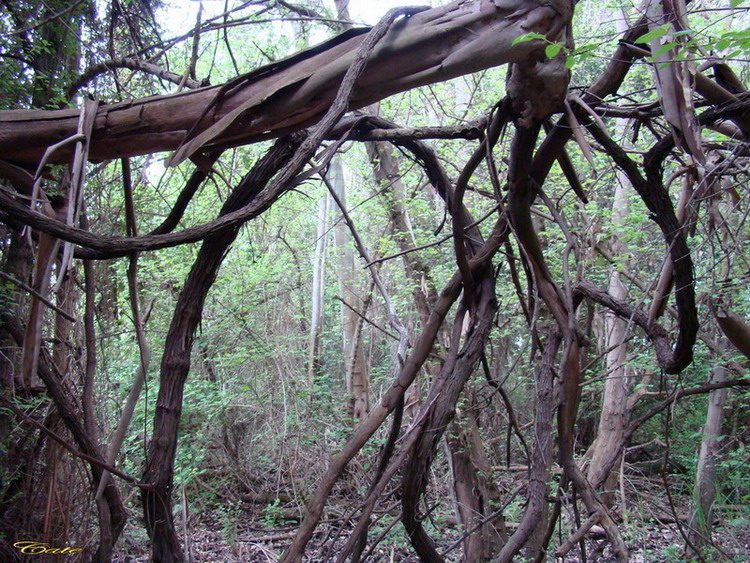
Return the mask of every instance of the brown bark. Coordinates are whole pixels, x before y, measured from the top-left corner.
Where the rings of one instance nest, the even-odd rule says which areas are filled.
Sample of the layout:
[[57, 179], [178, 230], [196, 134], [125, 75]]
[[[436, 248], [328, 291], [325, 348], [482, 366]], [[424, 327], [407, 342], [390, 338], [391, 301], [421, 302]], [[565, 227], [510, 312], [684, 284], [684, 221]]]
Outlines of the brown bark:
[[[56, 370], [47, 351], [43, 349], [39, 362], [38, 369], [39, 378], [43, 381], [60, 417], [72, 435], [83, 457], [88, 461], [93, 480], [93, 485], [98, 486], [103, 474], [103, 457], [95, 440], [85, 429], [82, 413], [78, 412], [61, 383], [60, 373]], [[100, 517], [109, 517], [109, 527], [102, 530], [101, 542], [92, 560], [104, 563], [110, 560], [109, 553], [125, 525], [126, 515], [119, 493], [113, 483], [104, 489], [103, 500], [107, 507], [100, 505]], [[23, 328], [17, 320], [7, 315], [0, 315], [2, 326], [19, 344], [22, 340]]]
[[553, 377], [555, 358], [562, 340], [559, 331], [552, 329], [549, 334], [541, 360], [534, 370], [535, 392], [534, 439], [530, 461], [531, 465], [527, 489], [527, 503], [520, 523], [493, 563], [510, 563], [521, 550], [539, 524], [547, 507], [546, 497], [548, 493], [549, 469], [552, 462], [552, 421], [554, 412]]
[[[607, 307], [622, 318], [631, 319], [645, 331], [657, 349], [668, 350], [668, 342], [659, 344], [659, 341], [667, 339], [666, 332], [661, 326], [655, 325], [649, 328], [647, 314], [626, 304], [613, 299], [605, 292], [592, 283], [584, 280], [577, 285], [574, 293], [576, 302], [584, 296]], [[748, 386], [750, 383], [744, 379], [738, 379], [725, 382], [708, 384], [704, 386], [690, 389], [680, 389], [636, 419], [631, 421], [624, 433], [620, 449], [611, 453], [610, 457], [602, 461], [601, 468], [601, 474], [606, 475], [612, 470], [623, 449], [638, 428], [654, 416], [667, 408], [683, 397], [696, 394], [707, 393], [716, 389], [738, 386]], [[596, 488], [600, 486], [602, 482], [591, 482], [592, 486]]]
[[[472, 419], [461, 425], [454, 425], [454, 432], [460, 437], [455, 440], [448, 440], [457, 504], [457, 517], [462, 521], [466, 535], [464, 542], [464, 559], [473, 561], [487, 558], [496, 551], [499, 543], [498, 528], [504, 533], [501, 514], [483, 524], [478, 524], [492, 509], [491, 501], [497, 501], [499, 496], [497, 489], [489, 480], [490, 470], [475, 423]], [[370, 143], [367, 148], [376, 178], [380, 185], [386, 188], [383, 196], [398, 246], [405, 252], [416, 245], [407, 212], [403, 204], [404, 188], [399, 178], [397, 162], [387, 147], [380, 143]], [[430, 307], [435, 298], [435, 290], [429, 267], [416, 253], [407, 253], [403, 255], [407, 276], [413, 285], [413, 295], [423, 324], [429, 316]], [[475, 169], [476, 163], [487, 151], [483, 143], [470, 159], [457, 186], [464, 185]], [[444, 376], [445, 365], [431, 365], [427, 367], [435, 383], [432, 392], [442, 384], [438, 383]], [[430, 540], [416, 528], [422, 557], [436, 557], [430, 550]], [[462, 215], [466, 213], [457, 196], [448, 197], [449, 187], [445, 185], [443, 194], [449, 202], [453, 201], [452, 213]], [[443, 426], [435, 426], [429, 421], [425, 424], [423, 433], [435, 434], [432, 450], [434, 455], [435, 444], [442, 433]], [[455, 408], [455, 401], [452, 405], [450, 393], [444, 404], [434, 406], [436, 412], [445, 411], [442, 416], [452, 416], [450, 409]], [[503, 116], [494, 120], [488, 143], [492, 146], [496, 141]], [[420, 437], [415, 448], [422, 448], [422, 453], [429, 451]], [[418, 498], [421, 483], [410, 484]], [[431, 457], [429, 453], [422, 461], [429, 466]], [[478, 232], [472, 228], [472, 234], [479, 240]], [[462, 223], [453, 227], [463, 230]], [[465, 244], [465, 238], [461, 238], [461, 247]], [[457, 440], [461, 443], [461, 447], [456, 449]], [[462, 373], [463, 366], [454, 373]], [[411, 464], [417, 454], [412, 453]], [[461, 386], [461, 382], [457, 380], [456, 385]]]
[[[28, 287], [33, 285], [30, 311], [25, 306], [25, 298], [13, 285], [7, 293], [9, 300], [0, 304], [0, 392], [9, 399], [37, 394], [39, 390], [38, 370], [46, 368], [38, 358], [42, 349], [41, 338], [42, 322], [49, 303], [48, 296], [49, 276], [39, 275], [53, 259], [46, 255], [54, 239], [42, 236], [44, 249], [38, 253], [44, 264], [36, 263], [36, 275], [31, 279], [35, 253], [31, 238], [12, 231], [2, 234], [10, 239], [10, 247], [2, 270]], [[78, 67], [78, 45], [75, 36], [80, 28], [65, 8], [66, 2], [52, 0], [42, 6], [32, 7], [32, 13], [42, 19], [59, 17], [59, 25], [44, 25], [35, 31], [38, 40], [45, 48], [31, 50], [26, 36], [19, 40], [28, 48], [26, 54], [31, 76], [30, 94], [32, 107], [45, 107], [52, 101], [60, 82], [66, 80], [67, 69]], [[3, 497], [0, 503], [0, 519], [8, 534], [7, 540], [13, 539], [16, 526], [24, 526], [21, 522], [33, 520], [40, 512], [33, 509], [35, 490], [41, 483], [34, 481], [40, 459], [39, 454], [46, 441], [48, 452], [54, 449], [43, 434], [39, 435], [35, 447], [27, 447], [18, 452], [13, 450], [38, 436], [35, 431], [23, 429], [19, 441], [9, 445], [10, 455], [3, 456], [2, 471], [9, 479], [3, 483]], [[59, 313], [55, 316], [56, 336], [64, 337], [65, 342], [57, 341], [55, 351], [58, 358], [64, 355], [67, 363], [69, 349], [65, 348], [70, 327], [71, 318], [67, 312], [55, 306]], [[13, 428], [19, 428], [5, 412], [0, 417], [0, 442], [6, 444]], [[75, 294], [75, 288], [67, 282], [62, 305], [69, 312], [73, 306], [72, 299], [64, 299]], [[18, 338], [20, 325], [15, 320], [32, 318], [25, 328], [25, 341], [22, 345]], [[28, 175], [19, 182], [19, 192], [30, 190], [33, 180]], [[34, 407], [42, 412], [54, 413], [54, 407], [49, 409], [49, 398]], [[13, 22], [17, 30], [27, 30], [28, 22], [16, 16]], [[103, 556], [100, 560], [106, 559], [107, 544], [101, 543], [99, 549]], [[54, 466], [49, 484], [54, 486], [56, 476]], [[41, 473], [45, 478], [49, 476], [50, 468], [44, 468]], [[13, 513], [25, 515], [23, 519], [14, 518]], [[37, 530], [18, 530], [24, 535]], [[16, 38], [8, 37], [8, 41], [13, 42]], [[19, 555], [15, 552], [10, 557], [15, 558]], [[16, 354], [23, 347], [23, 354]], [[18, 179], [12, 176], [11, 183]]]
[[207, 82], [199, 81], [189, 77], [185, 78], [153, 63], [134, 57], [126, 56], [108, 60], [90, 67], [67, 88], [67, 94], [70, 99], [81, 89], [97, 77], [114, 69], [123, 68], [147, 73], [155, 76], [159, 78], [178, 85], [184, 80], [184, 86], [190, 89], [200, 88], [209, 84]]
[[[392, 235], [401, 252], [406, 276], [412, 287], [412, 296], [422, 327], [430, 317], [430, 309], [437, 297], [438, 291], [431, 274], [429, 265], [422, 259], [418, 253], [410, 251], [417, 246], [406, 204], [406, 188], [401, 178], [398, 161], [394, 153], [393, 147], [383, 142], [366, 142], [366, 148], [378, 189], [382, 190], [381, 199], [391, 224]], [[406, 400], [405, 413], [407, 420], [412, 420], [416, 414], [421, 400], [421, 383], [418, 379], [410, 388]], [[431, 377], [439, 373], [441, 367], [435, 362], [428, 362], [424, 369]], [[436, 344], [438, 348], [447, 341], [447, 333], [443, 330], [438, 335]]]
[[[235, 146], [282, 135], [308, 126], [320, 119], [334, 98], [336, 90], [368, 29], [357, 29], [345, 33], [316, 47], [241, 76], [223, 85], [170, 95], [128, 101], [101, 107], [96, 120], [90, 159], [99, 160], [175, 149], [187, 142], [177, 156], [177, 161], [208, 147]], [[351, 101], [351, 108], [362, 107], [401, 91], [506, 63], [524, 61], [543, 52], [546, 41], [532, 41], [511, 45], [514, 39], [527, 32], [551, 33], [560, 22], [553, 4], [522, 0], [498, 5], [488, 0], [461, 0], [447, 5], [417, 13], [398, 22], [370, 56], [367, 74], [359, 80]], [[34, 167], [47, 147], [75, 133], [78, 120], [78, 110], [41, 111], [37, 110], [0, 111], [0, 152], [6, 161]], [[62, 151], [54, 157], [63, 162], [70, 154]]]
[[[439, 558], [430, 540], [415, 517], [416, 500], [421, 496], [425, 484], [423, 480], [425, 463], [429, 466], [437, 442], [444, 431], [445, 424], [452, 418], [457, 397], [473, 369], [472, 363], [474, 352], [481, 354], [486, 336], [477, 335], [476, 331], [483, 332], [476, 327], [491, 321], [493, 314], [468, 297], [470, 313], [464, 309], [458, 316], [455, 324], [451, 358], [436, 378], [431, 393], [437, 393], [434, 397], [441, 397], [441, 401], [428, 401], [423, 408], [423, 414], [417, 416], [419, 423], [417, 428], [403, 445], [399, 454], [370, 493], [364, 513], [352, 536], [361, 534], [366, 526], [366, 520], [386, 482], [408, 457], [409, 477], [405, 477], [403, 489], [409, 491], [409, 509], [405, 504], [404, 516], [410, 520], [406, 524], [411, 530], [411, 539], [421, 557]], [[465, 218], [462, 224], [467, 225], [471, 223], [460, 199], [453, 194], [451, 184], [432, 152], [419, 142], [411, 141], [399, 141], [423, 164], [431, 182], [441, 196], [449, 203], [454, 217], [458, 214]], [[487, 139], [473, 155], [463, 172], [458, 185], [465, 185], [487, 150], [487, 143], [490, 147], [496, 142], [502, 128], [505, 113], [500, 112], [495, 119]], [[457, 362], [456, 357], [463, 326], [462, 319], [465, 314], [473, 317], [475, 313], [480, 315], [480, 320], [472, 319], [467, 325], [467, 338], [471, 343], [461, 354], [461, 360]], [[490, 242], [493, 254], [507, 235], [507, 228], [504, 220], [499, 220], [493, 232]], [[424, 327], [432, 332], [432, 341], [427, 340], [429, 332], [424, 332], [416, 349], [422, 349], [425, 343], [432, 347], [439, 325], [433, 325], [434, 310]], [[470, 228], [472, 252], [485, 254], [484, 247], [480, 250], [475, 245], [482, 239], [476, 228]], [[374, 126], [385, 127], [391, 126], [379, 118], [367, 118], [368, 122]], [[468, 275], [484, 280], [480, 285], [486, 282], [486, 278], [463, 270], [460, 280], [465, 280]], [[474, 272], [480, 261], [468, 260], [469, 271]], [[343, 465], [329, 469], [329, 475], [341, 471]], [[382, 174], [384, 170], [379, 162], [375, 172]], [[435, 303], [438, 310], [442, 309], [441, 298]], [[328, 490], [321, 490], [322, 495], [328, 495]], [[460, 279], [455, 276], [452, 283], [457, 283]], [[403, 396], [403, 384], [399, 384], [402, 389], [399, 397]], [[404, 374], [403, 370], [397, 381], [401, 380]], [[439, 389], [447, 389], [444, 396]], [[477, 313], [477, 309], [482, 309], [482, 314]], [[484, 298], [479, 298], [481, 304]]]
[[732, 344], [744, 355], [750, 359], [750, 325], [738, 315], [726, 310], [721, 306], [716, 306], [714, 313], [718, 324], [722, 331]]
[[[380, 142], [368, 142], [366, 148], [379, 189], [383, 189], [382, 199], [391, 224], [394, 239], [401, 251], [407, 251], [416, 246], [410, 218], [405, 205], [405, 187], [401, 179], [398, 163], [389, 144]], [[402, 255], [406, 275], [412, 285], [412, 295], [422, 323], [429, 317], [430, 305], [435, 302], [437, 290], [431, 277], [430, 268], [416, 252]]]
[[[160, 374], [161, 381], [155, 414], [153, 437], [149, 447], [143, 478], [142, 498], [147, 529], [152, 540], [153, 558], [159, 562], [183, 561], [183, 556], [174, 525], [171, 508], [174, 464], [177, 441], [177, 432], [182, 406], [182, 394], [189, 370], [191, 352], [197, 327], [202, 317], [202, 311], [206, 296], [214, 281], [227, 250], [237, 235], [239, 226], [223, 231], [207, 239], [202, 246], [182, 289], [166, 339]], [[282, 139], [272, 148], [234, 190], [222, 208], [222, 215], [251, 204], [259, 197], [269, 180], [291, 157], [300, 139]]]
[[458, 514], [464, 535], [463, 546], [464, 552], [463, 561], [470, 563], [487, 561], [498, 552], [507, 539], [502, 513], [494, 514], [502, 504], [500, 493], [493, 480], [492, 468], [483, 446], [476, 418], [477, 405], [472, 405], [467, 412], [458, 413], [448, 436], [449, 451]]
[[[544, 111], [552, 111], [547, 103], [531, 104], [531, 86], [535, 85], [537, 92], [550, 91], [549, 99], [554, 100], [561, 86], [560, 82], [565, 73], [559, 68], [561, 61], [553, 59], [543, 65], [514, 68], [517, 82], [509, 84], [509, 94], [513, 108], [523, 107], [524, 111], [511, 147], [511, 164], [509, 172], [508, 212], [519, 244], [524, 251], [532, 273], [534, 287], [555, 320], [564, 343], [564, 350], [561, 362], [561, 402], [558, 413], [559, 460], [565, 471], [565, 480], [572, 481], [590, 514], [597, 513], [619, 560], [627, 559], [627, 549], [619, 532], [593, 489], [576, 464], [573, 451], [574, 439], [573, 432], [578, 409], [580, 373], [580, 347], [578, 331], [576, 326], [572, 287], [565, 255], [564, 260], [565, 291], [561, 291], [554, 282], [544, 257], [530, 214], [530, 206], [540, 191], [534, 187], [541, 185], [541, 181], [535, 182], [540, 172], [533, 165], [532, 155], [541, 120], [545, 118]], [[528, 525], [516, 531], [509, 541], [519, 549], [532, 533]], [[513, 556], [513, 552], [504, 549], [499, 560]], [[542, 503], [537, 518], [547, 506]]]
[[[133, 253], [130, 257], [127, 273], [129, 295], [132, 317], [139, 353], [139, 364], [115, 430], [112, 435], [107, 450], [106, 463], [114, 465], [127, 433], [145, 381], [151, 359], [151, 350], [146, 337], [138, 294], [138, 255]], [[123, 184], [125, 199], [126, 230], [129, 235], [137, 235], [137, 226], [133, 193], [133, 189], [129, 159], [122, 159]], [[109, 478], [109, 474], [105, 472], [96, 494], [96, 498], [100, 499], [101, 493]]]
[[[614, 494], [610, 492], [614, 489], [617, 475], [613, 472], [603, 476], [601, 460], [610, 457], [613, 449], [619, 451], [630, 414], [628, 396], [630, 392], [632, 369], [626, 365], [628, 354], [626, 339], [627, 321], [617, 317], [612, 311], [605, 311], [604, 316], [604, 332], [603, 345], [608, 351], [605, 355], [604, 368], [608, 374], [602, 398], [602, 404], [596, 438], [590, 448], [591, 459], [586, 478], [593, 483], [605, 483], [606, 492], [602, 495], [602, 499], [608, 506], [613, 503]], [[610, 246], [614, 255], [624, 255], [624, 245], [620, 238], [622, 234], [629, 211], [629, 193], [632, 189], [626, 175], [620, 171], [616, 175], [616, 183], [612, 206], [612, 225], [614, 229], [614, 235]], [[619, 272], [614, 266], [609, 271], [608, 292], [616, 298], [624, 301], [627, 297], [628, 292]], [[615, 11], [618, 16], [616, 26], [619, 33], [625, 32], [625, 22], [628, 18], [623, 8]], [[617, 124], [617, 138], [625, 138], [626, 126]]]
[[[608, 458], [613, 449], [619, 449], [630, 416], [628, 398], [630, 393], [632, 370], [626, 363], [628, 359], [626, 336], [627, 321], [607, 310], [604, 315], [604, 330], [603, 347], [609, 351], [605, 354], [603, 366], [607, 377], [602, 398], [602, 405], [596, 438], [591, 447], [591, 460], [588, 470], [587, 477], [590, 482], [605, 482], [606, 493], [601, 498], [610, 505], [614, 499], [613, 491], [616, 481], [616, 474], [601, 475], [601, 460]], [[612, 207], [612, 225], [615, 231], [610, 245], [613, 255], [624, 256], [624, 245], [619, 237], [622, 235], [629, 209], [628, 199], [631, 188], [625, 175], [621, 173], [616, 176], [616, 184]], [[612, 266], [609, 273], [608, 291], [615, 299], [626, 300], [628, 293], [618, 270]], [[620, 134], [624, 133], [624, 128], [620, 128]]]
[[[23, 341], [23, 366], [22, 371], [24, 388], [30, 390], [32, 386], [38, 383], [37, 372], [41, 345], [44, 308], [41, 300], [33, 295]], [[43, 233], [40, 237], [40, 241], [37, 250], [34, 272], [33, 290], [37, 294], [47, 299], [49, 290], [51, 270], [61, 241], [49, 235]]]
[[[150, 446], [144, 471], [142, 497], [147, 528], [152, 539], [153, 558], [157, 561], [181, 561], [183, 556], [175, 530], [171, 510], [171, 494], [177, 439], [177, 432], [182, 406], [182, 395], [189, 370], [191, 351], [206, 295], [212, 285], [227, 249], [236, 236], [240, 222], [226, 224], [205, 241], [182, 290], [167, 336], [160, 374], [161, 381], [154, 424], [154, 437]], [[393, 21], [403, 10], [395, 9], [388, 12], [364, 39], [358, 49], [351, 65], [347, 70], [334, 101], [318, 125], [308, 135], [279, 141], [235, 190], [222, 208], [222, 217], [234, 216], [245, 220], [258, 215], [286, 190], [290, 188], [296, 176], [318, 148], [321, 142], [349, 107], [349, 100], [355, 83], [362, 74], [371, 51], [387, 32]]]
[[[621, 147], [594, 125], [590, 125], [589, 129], [597, 140], [625, 174], [651, 213], [651, 217], [661, 230], [673, 264], [675, 287], [675, 299], [678, 316], [678, 331], [673, 350], [667, 338], [653, 338], [656, 354], [661, 368], [668, 374], [678, 374], [692, 362], [694, 345], [697, 337], [698, 323], [693, 275], [693, 264], [688, 245], [668, 192], [664, 186], [662, 178], [662, 163], [674, 143], [671, 137], [666, 137], [657, 143], [649, 150], [644, 159], [645, 178], [638, 167]], [[651, 325], [647, 316], [642, 326]]]
[[[34, 291], [30, 286], [33, 266], [33, 249], [27, 242], [26, 238], [21, 236], [19, 232], [11, 229], [9, 235], [9, 246], [5, 263], [3, 267], [5, 273], [26, 286], [29, 290]], [[8, 396], [12, 396], [16, 391], [23, 388], [21, 377], [21, 351], [10, 334], [3, 331], [0, 335], [0, 342], [3, 352], [0, 356], [0, 386]], [[25, 296], [21, 286], [3, 279], [4, 295], [2, 309], [17, 317], [26, 317]], [[11, 426], [0, 425], [0, 436], [4, 436], [5, 430]]]
[[[377, 468], [371, 482], [368, 502], [363, 510], [356, 528], [339, 555], [336, 563], [341, 563], [352, 549], [352, 563], [358, 563], [365, 546], [367, 537], [367, 529], [373, 505], [369, 500], [380, 495], [375, 493], [383, 475], [387, 471], [400, 431], [404, 408], [404, 398], [402, 393], [397, 399], [393, 412], [391, 427], [388, 437], [381, 450]], [[388, 314], [389, 324], [398, 334], [398, 346], [396, 352], [396, 370], [400, 370], [406, 363], [406, 353], [409, 342], [409, 332], [399, 318], [394, 304], [379, 273], [379, 265], [373, 263], [367, 252], [363, 242], [356, 229], [352, 219], [347, 211], [343, 201], [339, 197], [336, 191], [329, 185], [329, 192], [338, 206], [347, 225], [358, 252], [369, 268], [372, 278], [371, 287], [363, 308], [365, 312], [370, 302], [373, 290], [376, 286], [385, 304]], [[361, 329], [365, 318], [364, 313], [360, 319], [357, 332], [361, 334]]]
[[[434, 381], [432, 387], [418, 418], [424, 422], [404, 468], [402, 480], [402, 520], [412, 545], [422, 561], [437, 562], [443, 561], [422, 525], [418, 509], [419, 500], [425, 489], [430, 466], [440, 440], [448, 424], [454, 417], [456, 404], [465, 384], [478, 365], [497, 309], [497, 303], [494, 293], [494, 278], [490, 267], [486, 267], [484, 271], [476, 273], [476, 293], [462, 300], [454, 322], [449, 355], [439, 374]], [[468, 316], [466, 328], [464, 316]]]

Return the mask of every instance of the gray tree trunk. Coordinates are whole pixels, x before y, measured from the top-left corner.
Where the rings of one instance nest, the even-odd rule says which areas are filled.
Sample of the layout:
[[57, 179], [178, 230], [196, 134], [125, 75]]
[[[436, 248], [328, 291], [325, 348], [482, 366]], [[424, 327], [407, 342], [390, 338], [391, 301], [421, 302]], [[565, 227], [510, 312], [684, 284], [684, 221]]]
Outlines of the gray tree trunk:
[[[334, 238], [338, 255], [337, 273], [340, 296], [343, 301], [341, 310], [342, 316], [342, 331], [344, 366], [344, 374], [349, 400], [348, 411], [353, 420], [361, 420], [369, 411], [369, 380], [362, 341], [360, 325], [361, 319], [355, 310], [364, 314], [364, 301], [357, 292], [353, 246], [350, 233], [345, 223], [341, 222], [335, 229]], [[340, 159], [336, 156], [331, 163], [327, 174], [334, 191], [346, 206], [346, 186]]]
[[[691, 544], [698, 548], [711, 542], [712, 514], [716, 493], [716, 472], [717, 456], [720, 445], [719, 438], [722, 433], [722, 426], [724, 415], [724, 406], [728, 392], [728, 389], [718, 389], [711, 392], [709, 396], [708, 407], [699, 456], [697, 472], [693, 496], [693, 510], [691, 517], [688, 535]], [[719, 383], [725, 380], [727, 369], [723, 366], [718, 366], [712, 370], [710, 383]]]
[[[605, 371], [608, 375], [605, 383], [602, 406], [596, 438], [591, 447], [591, 461], [588, 471], [588, 480], [596, 486], [603, 482], [607, 491], [614, 491], [617, 478], [616, 471], [606, 475], [602, 466], [604, 461], [620, 448], [629, 419], [629, 399], [632, 383], [632, 370], [626, 365], [628, 353], [625, 341], [627, 322], [615, 315], [610, 311], [606, 311], [604, 324], [605, 336], [604, 340], [606, 353], [604, 365]], [[611, 246], [612, 254], [618, 256], [622, 254], [623, 246], [618, 237], [622, 233], [629, 210], [628, 195], [631, 188], [623, 174], [618, 174], [612, 210], [612, 222], [615, 233]], [[608, 291], [615, 299], [626, 300], [628, 292], [622, 281], [620, 272], [614, 266], [609, 273]], [[609, 493], [603, 496], [605, 501], [611, 503], [613, 495]]]
[[316, 246], [313, 261], [313, 273], [311, 303], [310, 333], [308, 351], [308, 383], [311, 387], [319, 371], [321, 339], [323, 326], [324, 284], [325, 272], [325, 260], [327, 245], [328, 211], [328, 195], [324, 194], [320, 202], [318, 216]]

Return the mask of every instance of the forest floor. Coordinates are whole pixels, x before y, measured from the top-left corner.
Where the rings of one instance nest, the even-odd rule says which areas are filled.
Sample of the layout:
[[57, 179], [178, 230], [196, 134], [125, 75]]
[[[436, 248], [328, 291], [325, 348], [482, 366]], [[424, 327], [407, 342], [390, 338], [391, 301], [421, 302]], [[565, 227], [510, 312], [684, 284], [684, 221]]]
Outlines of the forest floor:
[[[202, 494], [196, 492], [190, 502], [190, 512], [185, 529], [180, 504], [175, 507], [175, 523], [181, 538], [191, 538], [183, 550], [190, 555], [190, 563], [264, 563], [277, 561], [296, 533], [302, 506], [293, 501], [293, 489], [265, 490], [269, 482], [258, 478], [250, 486], [247, 479], [212, 487], [197, 479]], [[689, 563], [684, 550], [690, 507], [689, 490], [682, 475], [669, 475], [670, 496], [665, 493], [663, 476], [630, 466], [615, 495], [613, 512], [630, 550], [630, 563]], [[713, 543], [700, 563], [728, 562], [743, 563], [750, 561], [750, 509], [746, 506], [717, 506], [714, 516]], [[351, 524], [342, 529], [341, 524], [355, 508], [349, 490], [331, 496], [324, 520], [308, 546], [306, 560], [312, 563], [333, 561], [346, 540]], [[373, 525], [368, 539], [379, 538], [379, 543], [367, 561], [381, 563], [418, 563], [399, 521], [398, 503], [394, 502], [389, 513], [380, 512], [380, 520]], [[449, 504], [444, 503], [425, 519], [425, 527], [447, 562], [460, 562], [462, 553], [460, 543], [461, 535]], [[616, 561], [602, 528], [595, 525], [586, 537], [583, 555], [579, 544], [563, 558], [549, 558], [558, 563], [608, 563]], [[119, 544], [114, 563], [147, 563], [150, 559], [146, 531], [132, 518]], [[569, 506], [564, 506], [562, 523], [552, 540], [553, 545], [560, 545], [575, 528], [574, 517]], [[522, 494], [513, 499], [505, 509], [509, 533], [513, 532], [523, 510]], [[437, 479], [429, 498], [451, 498], [446, 480]], [[500, 473], [498, 484], [503, 491], [517, 490], [511, 477]]]
[[[240, 512], [225, 512], [219, 509], [194, 514], [190, 519], [190, 545], [191, 561], [203, 563], [267, 563], [277, 561], [292, 537], [296, 528], [288, 523], [280, 523], [275, 527], [268, 527], [268, 508], [245, 504]], [[687, 561], [683, 548], [685, 544], [674, 518], [662, 511], [662, 519], [648, 514], [649, 509], [632, 506], [628, 525], [620, 527], [626, 530], [626, 542], [631, 550], [630, 562], [635, 563], [675, 563]], [[750, 524], [720, 516], [715, 523], [713, 538], [716, 548], [706, 561], [750, 561]], [[603, 531], [595, 527], [585, 542], [585, 560], [578, 546], [557, 562], [574, 563], [585, 561], [592, 563], [609, 563], [615, 561]], [[415, 563], [419, 561], [407, 544], [398, 524], [391, 534], [392, 539], [382, 542], [368, 560], [379, 563], [392, 562]], [[145, 563], [150, 560], [142, 530], [133, 529], [126, 529], [114, 563]], [[321, 532], [311, 541], [306, 560], [312, 562], [331, 561], [345, 538], [336, 538], [337, 530], [321, 526]], [[439, 550], [447, 550], [459, 537], [458, 530], [449, 524], [442, 529], [447, 532], [441, 537], [433, 535]], [[446, 555], [446, 561], [460, 561], [461, 551], [459, 546]], [[684, 515], [688, 506], [687, 499], [677, 499], [677, 512]]]

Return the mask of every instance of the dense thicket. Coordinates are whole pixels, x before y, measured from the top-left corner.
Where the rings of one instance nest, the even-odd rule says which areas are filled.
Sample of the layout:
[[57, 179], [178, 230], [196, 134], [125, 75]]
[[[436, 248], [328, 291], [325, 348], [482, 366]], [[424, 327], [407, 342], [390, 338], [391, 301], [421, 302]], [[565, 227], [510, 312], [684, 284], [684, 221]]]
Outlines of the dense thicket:
[[2, 556], [10, 560], [67, 546], [98, 562], [150, 556], [156, 561], [346, 561], [747, 560], [748, 507], [746, 375], [750, 348], [748, 136], [750, 124], [748, 13], [738, 1], [649, 0], [638, 6], [609, 7], [589, 1], [471, 0], [391, 11], [373, 28], [358, 25], [355, 3], [275, 0], [194, 3], [192, 11], [157, 0], [94, 2], [4, 0], [0, 2], [0, 435]]

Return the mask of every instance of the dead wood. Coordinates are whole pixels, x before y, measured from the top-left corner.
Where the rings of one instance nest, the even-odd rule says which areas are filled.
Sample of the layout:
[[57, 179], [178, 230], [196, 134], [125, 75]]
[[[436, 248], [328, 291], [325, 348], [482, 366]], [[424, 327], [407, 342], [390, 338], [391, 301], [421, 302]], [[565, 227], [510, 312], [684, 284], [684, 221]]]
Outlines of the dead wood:
[[[336, 91], [368, 31], [364, 28], [348, 31], [320, 45], [238, 77], [224, 85], [102, 106], [98, 112], [93, 135], [90, 159], [101, 160], [171, 150], [181, 147], [172, 162], [178, 162], [196, 152], [244, 144], [283, 135], [311, 125], [321, 118], [335, 98]], [[506, 63], [526, 61], [542, 55], [546, 42], [532, 41], [512, 45], [513, 40], [525, 33], [534, 32], [546, 35], [559, 26], [559, 16], [552, 3], [527, 0], [498, 3], [485, 0], [459, 0], [448, 5], [416, 13], [397, 22], [368, 58], [367, 73], [358, 80], [350, 101], [352, 109], [363, 107], [398, 92]], [[47, 147], [74, 134], [78, 120], [78, 110], [13, 110], [0, 112], [0, 151], [5, 161], [34, 167]], [[64, 162], [71, 153], [63, 150], [56, 153], [52, 162]]]

